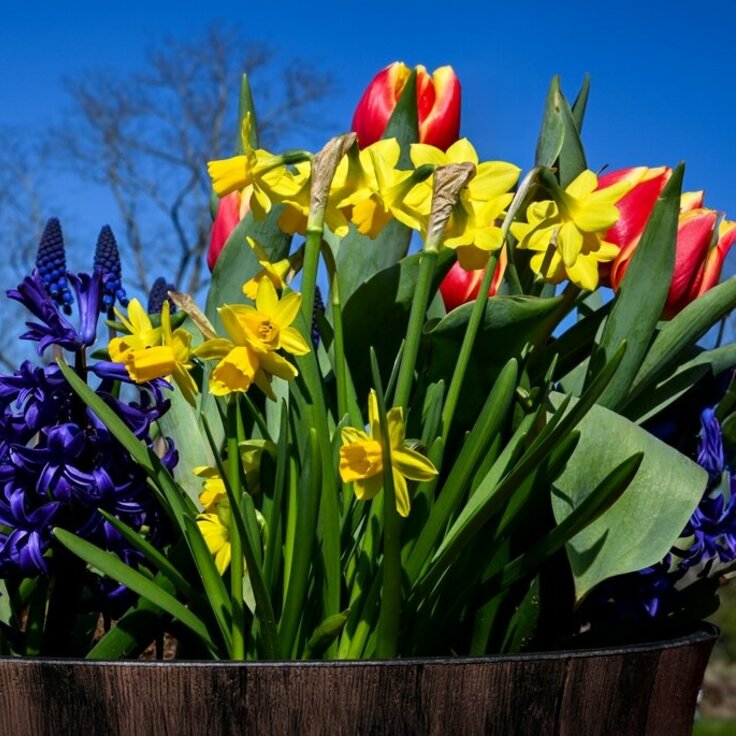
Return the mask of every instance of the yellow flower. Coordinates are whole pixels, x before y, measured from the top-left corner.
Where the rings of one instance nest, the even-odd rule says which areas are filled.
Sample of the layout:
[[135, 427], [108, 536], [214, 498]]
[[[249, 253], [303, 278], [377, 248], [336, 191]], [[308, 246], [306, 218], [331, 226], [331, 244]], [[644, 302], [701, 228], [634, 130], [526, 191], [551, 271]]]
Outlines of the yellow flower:
[[129, 334], [114, 338], [110, 342], [108, 348], [110, 357], [113, 362], [125, 362], [129, 353], [134, 350], [141, 350], [161, 345], [161, 328], [154, 328], [148, 315], [136, 298], [130, 300], [128, 307], [128, 315], [127, 319], [115, 308], [115, 313], [118, 319], [123, 325]]
[[[349, 177], [347, 168], [345, 186], [338, 178], [338, 185], [347, 190], [341, 204], [352, 205], [351, 219], [360, 233], [374, 239], [389, 221], [395, 218], [412, 229], [421, 230], [429, 214], [429, 205], [421, 196], [417, 197], [417, 182], [412, 171], [396, 169], [400, 155], [400, 146], [396, 139], [380, 140], [362, 150], [359, 155], [360, 175], [356, 173]], [[350, 191], [348, 186], [352, 181], [354, 188]], [[342, 173], [338, 167], [338, 175]]]
[[532, 203], [527, 210], [527, 223], [516, 222], [511, 225], [511, 232], [518, 241], [517, 248], [535, 251], [530, 263], [533, 270], [548, 282], [559, 283], [567, 277], [580, 288], [593, 291], [598, 285], [600, 263], [612, 261], [619, 254], [619, 247], [604, 240], [607, 230], [615, 224], [620, 215], [614, 203], [627, 193], [632, 186], [630, 182], [623, 181], [597, 191], [597, 177], [591, 170], [585, 170], [565, 190], [557, 193], [556, 199]]
[[200, 500], [204, 507], [203, 512], [197, 515], [196, 522], [210, 553], [214, 556], [216, 567], [221, 576], [225, 573], [231, 561], [230, 518], [231, 511], [229, 501], [224, 487], [224, 483], [214, 468], [201, 467], [194, 470], [196, 474], [205, 478], [204, 489], [200, 496]]
[[263, 149], [253, 149], [250, 145], [250, 135], [252, 122], [250, 113], [247, 113], [242, 122], [241, 134], [243, 153], [227, 159], [210, 161], [207, 165], [213, 188], [218, 197], [223, 197], [230, 193], [252, 187], [252, 193], [250, 197], [250, 208], [257, 219], [262, 219], [271, 210], [272, 194], [274, 188], [278, 188], [287, 171], [281, 156], [276, 156]]
[[268, 278], [277, 290], [282, 290], [286, 285], [284, 280], [290, 268], [290, 262], [288, 258], [279, 261], [275, 263], [271, 263], [267, 254], [259, 243], [249, 236], [246, 236], [246, 240], [253, 250], [262, 268], [258, 274], [244, 284], [242, 288], [243, 293], [250, 299], [255, 301], [258, 289], [258, 285], [262, 279]]
[[[281, 230], [288, 234], [305, 234], [311, 199], [311, 163], [306, 161], [294, 165], [294, 171], [287, 171], [284, 177], [272, 190], [274, 200], [286, 205], [278, 223]], [[349, 221], [341, 204], [339, 195], [333, 195], [332, 189], [325, 209], [324, 224], [339, 238], [346, 236], [349, 228]]]
[[282, 349], [296, 355], [304, 355], [311, 349], [299, 332], [290, 326], [300, 310], [301, 295], [292, 291], [280, 300], [270, 279], [262, 279], [258, 285], [255, 307], [244, 305], [225, 305], [217, 309], [229, 338], [216, 338], [206, 341], [194, 351], [198, 357], [219, 360], [210, 378], [210, 392], [215, 395], [223, 395], [236, 391], [247, 391], [254, 382], [267, 396], [274, 398], [269, 379], [273, 374], [289, 381], [298, 375], [296, 368], [275, 351]]
[[[428, 144], [412, 144], [411, 149], [411, 160], [416, 167], [428, 164], [442, 167], [450, 164], [473, 163], [477, 171], [462, 192], [455, 206], [445, 229], [443, 245], [456, 249], [461, 266], [467, 270], [473, 270], [485, 267], [490, 253], [501, 248], [503, 237], [499, 221], [513, 198], [511, 190], [517, 182], [520, 169], [512, 164], [500, 161], [480, 162], [474, 146], [464, 137], [456, 142], [445, 152]], [[416, 196], [421, 196], [426, 210], [431, 206], [433, 179], [431, 178], [422, 184]]]
[[[339, 469], [343, 482], [352, 484], [358, 500], [370, 500], [383, 488], [383, 476], [382, 437], [378, 414], [378, 406], [375, 391], [371, 390], [368, 402], [369, 423], [370, 435], [362, 430], [350, 427], [343, 427]], [[392, 470], [397, 510], [401, 516], [407, 517], [411, 507], [406, 479], [420, 481], [429, 480], [437, 475], [437, 470], [427, 458], [410, 448], [404, 438], [405, 428], [402, 408], [396, 407], [390, 410], [387, 415]]]
[[191, 345], [192, 334], [182, 328], [178, 328], [172, 332], [170, 318], [170, 306], [167, 299], [163, 304], [161, 314], [160, 345], [131, 349], [125, 352], [125, 363], [128, 373], [133, 380], [139, 383], [171, 376], [188, 402], [193, 405], [199, 388], [189, 372], [193, 367]]

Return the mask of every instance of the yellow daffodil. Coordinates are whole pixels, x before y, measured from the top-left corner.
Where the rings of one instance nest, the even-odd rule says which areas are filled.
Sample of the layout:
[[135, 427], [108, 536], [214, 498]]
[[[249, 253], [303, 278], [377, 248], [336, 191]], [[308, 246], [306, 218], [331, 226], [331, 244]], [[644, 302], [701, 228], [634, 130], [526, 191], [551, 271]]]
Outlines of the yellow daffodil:
[[[443, 244], [457, 250], [458, 261], [467, 271], [482, 268], [487, 264], [489, 253], [502, 247], [503, 239], [500, 221], [513, 197], [512, 189], [518, 180], [520, 169], [512, 164], [500, 161], [479, 162], [478, 155], [470, 142], [464, 138], [455, 142], [446, 152], [426, 144], [413, 144], [411, 148], [411, 160], [416, 167], [428, 164], [443, 166], [453, 164], [472, 163], [476, 168], [475, 174], [461, 193], [445, 229]], [[419, 186], [416, 197], [421, 197], [425, 203], [424, 208], [428, 209], [431, 205], [433, 182], [431, 178]]]
[[290, 381], [298, 375], [296, 368], [275, 351], [282, 349], [296, 355], [303, 355], [309, 352], [310, 348], [302, 336], [291, 324], [299, 312], [301, 296], [293, 291], [280, 300], [270, 279], [262, 279], [258, 285], [255, 307], [244, 305], [225, 305], [219, 308], [218, 312], [229, 338], [215, 338], [206, 341], [195, 350], [195, 355], [202, 358], [219, 360], [210, 378], [210, 392], [215, 395], [223, 395], [236, 391], [247, 391], [254, 382], [267, 396], [274, 398], [269, 379], [274, 375]]
[[125, 366], [131, 378], [138, 383], [145, 382], [158, 378], [172, 377], [189, 404], [194, 405], [194, 398], [198, 391], [197, 385], [189, 372], [193, 367], [191, 345], [192, 334], [182, 328], [178, 328], [172, 332], [170, 318], [170, 306], [167, 299], [163, 304], [161, 313], [160, 344], [128, 349], [124, 353]]
[[110, 341], [108, 348], [110, 359], [114, 362], [125, 362], [130, 351], [146, 349], [161, 345], [161, 327], [154, 328], [149, 316], [138, 300], [134, 298], [128, 303], [128, 314], [127, 318], [115, 308], [115, 314], [129, 334], [114, 338]]
[[213, 555], [216, 567], [220, 575], [224, 574], [230, 564], [232, 551], [230, 535], [230, 518], [231, 510], [229, 500], [225, 491], [224, 483], [214, 468], [195, 468], [194, 473], [205, 478], [204, 489], [199, 498], [204, 507], [203, 512], [197, 515], [196, 520], [197, 525], [211, 554]]
[[[383, 476], [382, 435], [379, 420], [376, 392], [370, 391], [368, 405], [370, 435], [362, 430], [350, 427], [343, 427], [339, 469], [343, 482], [352, 484], [358, 500], [370, 500], [383, 488]], [[404, 517], [408, 516], [411, 507], [406, 479], [420, 481], [429, 480], [437, 475], [437, 470], [427, 458], [409, 447], [405, 439], [405, 428], [402, 409], [396, 406], [387, 413], [390, 452], [397, 511]]]
[[600, 263], [613, 261], [619, 252], [619, 247], [604, 240], [607, 230], [615, 224], [620, 215], [615, 203], [630, 190], [631, 182], [623, 181], [597, 191], [597, 176], [587, 169], [577, 177], [564, 191], [560, 190], [555, 199], [532, 203], [527, 210], [527, 223], [518, 222], [511, 224], [511, 232], [518, 241], [517, 248], [535, 251], [531, 259], [531, 268], [544, 279], [553, 283], [559, 283], [567, 277], [580, 288], [594, 290], [598, 285]]
[[288, 258], [279, 261], [275, 263], [271, 263], [266, 252], [259, 243], [247, 235], [246, 240], [253, 250], [262, 268], [262, 270], [254, 277], [245, 283], [242, 288], [243, 293], [251, 300], [255, 301], [260, 281], [265, 278], [269, 279], [277, 290], [282, 290], [285, 286], [285, 278], [290, 268], [290, 262]]
[[429, 214], [429, 204], [416, 194], [417, 182], [412, 171], [396, 169], [400, 156], [400, 147], [396, 138], [376, 142], [360, 152], [360, 168], [362, 173], [354, 190], [346, 194], [341, 203], [345, 205], [352, 205], [352, 220], [359, 232], [374, 239], [389, 221], [395, 218], [412, 229], [421, 230]]
[[274, 155], [263, 149], [253, 149], [250, 144], [250, 138], [252, 122], [250, 113], [247, 113], [242, 122], [241, 133], [243, 154], [225, 159], [208, 162], [208, 172], [212, 180], [213, 189], [219, 198], [236, 191], [242, 191], [251, 186], [250, 207], [257, 219], [262, 219], [270, 210], [274, 191], [278, 189], [287, 171], [282, 157]]

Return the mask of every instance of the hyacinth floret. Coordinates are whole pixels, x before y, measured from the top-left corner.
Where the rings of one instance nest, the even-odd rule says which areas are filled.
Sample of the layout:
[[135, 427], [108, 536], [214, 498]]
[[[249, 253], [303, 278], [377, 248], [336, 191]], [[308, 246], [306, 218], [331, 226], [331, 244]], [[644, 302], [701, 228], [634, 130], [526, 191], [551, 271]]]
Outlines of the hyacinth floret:
[[154, 282], [149, 293], [147, 308], [148, 314], [158, 314], [161, 312], [164, 302], [168, 300], [170, 307], [170, 313], [176, 312], [176, 306], [168, 296], [168, 291], [175, 291], [175, 286], [160, 275]]
[[65, 314], [70, 314], [73, 297], [67, 279], [67, 267], [63, 235], [60, 223], [57, 218], [50, 218], [45, 227], [39, 245], [36, 258], [36, 268], [47, 293], [63, 310]]
[[76, 328], [59, 310], [58, 305], [47, 292], [38, 273], [25, 277], [16, 289], [8, 290], [6, 296], [19, 302], [29, 310], [39, 321], [25, 323], [29, 329], [20, 338], [38, 342], [38, 352], [40, 356], [51, 345], [57, 345], [65, 350], [78, 351], [90, 346], [95, 342], [100, 307], [105, 278], [100, 269], [91, 274], [68, 274], [68, 279], [75, 292], [78, 311], [78, 324]]
[[99, 269], [106, 278], [100, 307], [100, 311], [110, 311], [117, 300], [122, 306], [127, 306], [128, 301], [126, 292], [122, 285], [121, 261], [119, 251], [115, 237], [109, 225], [104, 225], [99, 233], [94, 256], [94, 270]]

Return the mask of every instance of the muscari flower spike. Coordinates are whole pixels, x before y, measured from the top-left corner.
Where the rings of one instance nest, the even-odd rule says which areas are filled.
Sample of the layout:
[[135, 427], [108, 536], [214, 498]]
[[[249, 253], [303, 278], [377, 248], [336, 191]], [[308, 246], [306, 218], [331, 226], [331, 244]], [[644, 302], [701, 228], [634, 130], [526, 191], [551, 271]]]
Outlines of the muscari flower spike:
[[122, 285], [121, 276], [121, 262], [116, 240], [109, 225], [104, 225], [100, 231], [96, 246], [94, 260], [94, 268], [100, 270], [106, 278], [100, 307], [100, 311], [109, 311], [114, 305], [116, 298], [124, 307], [128, 303], [126, 292]]
[[164, 301], [168, 300], [170, 307], [170, 313], [176, 312], [176, 306], [168, 296], [168, 292], [176, 290], [174, 285], [161, 276], [154, 281], [149, 294], [147, 309], [148, 314], [160, 314]]
[[49, 295], [63, 310], [65, 314], [71, 314], [71, 305], [74, 300], [67, 279], [67, 269], [63, 236], [60, 223], [57, 218], [50, 218], [46, 224], [39, 245], [36, 258], [36, 267], [45, 289]]
[[318, 322], [318, 315], [324, 315], [325, 307], [321, 292], [319, 286], [315, 286], [315, 292], [313, 310], [311, 329], [311, 338], [315, 351], [319, 344], [320, 338], [320, 334]]

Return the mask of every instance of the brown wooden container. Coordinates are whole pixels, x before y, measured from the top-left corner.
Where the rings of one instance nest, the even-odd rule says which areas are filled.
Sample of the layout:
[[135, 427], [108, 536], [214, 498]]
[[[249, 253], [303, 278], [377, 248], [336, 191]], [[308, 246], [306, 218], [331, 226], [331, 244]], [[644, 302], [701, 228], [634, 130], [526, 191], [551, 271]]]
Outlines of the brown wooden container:
[[376, 662], [253, 663], [103, 662], [0, 658], [0, 734], [11, 736], [64, 736], [68, 734], [112, 736], [218, 736], [230, 734], [330, 734], [438, 734], [488, 734], [545, 736], [550, 733], [577, 736], [609, 735], [690, 736], [697, 694], [717, 630], [705, 624], [691, 635], [674, 640], [621, 648], [468, 659], [437, 659]]

